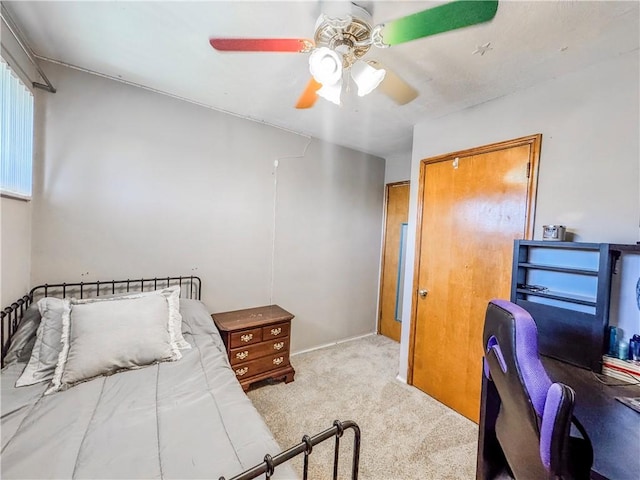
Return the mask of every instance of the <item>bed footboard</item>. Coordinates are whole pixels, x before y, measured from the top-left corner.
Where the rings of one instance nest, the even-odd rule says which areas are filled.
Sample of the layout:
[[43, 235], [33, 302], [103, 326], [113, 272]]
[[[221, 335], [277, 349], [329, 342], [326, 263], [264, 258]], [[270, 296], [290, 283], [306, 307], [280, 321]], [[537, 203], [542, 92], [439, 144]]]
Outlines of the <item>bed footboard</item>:
[[[314, 446], [335, 436], [334, 462], [333, 469], [333, 480], [337, 480], [338, 476], [338, 464], [340, 443], [340, 439], [346, 429], [352, 429], [354, 433], [353, 454], [352, 460], [351, 477], [352, 480], [357, 480], [359, 467], [360, 441], [360, 427], [354, 422], [349, 420], [342, 422], [335, 420], [332, 427], [311, 437], [306, 435], [302, 437], [302, 442], [272, 457], [269, 454], [265, 455], [263, 462], [228, 480], [252, 480], [264, 474], [267, 480], [273, 475], [276, 467], [286, 462], [299, 455], [304, 454], [303, 475], [303, 480], [307, 480], [308, 476], [308, 460]], [[219, 477], [219, 480], [226, 480], [225, 477]]]

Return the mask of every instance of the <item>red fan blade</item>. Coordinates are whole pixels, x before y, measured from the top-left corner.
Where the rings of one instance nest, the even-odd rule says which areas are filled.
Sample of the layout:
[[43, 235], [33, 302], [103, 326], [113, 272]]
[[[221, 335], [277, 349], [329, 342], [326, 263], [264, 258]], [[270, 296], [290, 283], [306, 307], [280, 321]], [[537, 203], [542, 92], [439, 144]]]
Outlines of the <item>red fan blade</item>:
[[306, 39], [280, 39], [272, 38], [268, 39], [250, 38], [210, 38], [209, 42], [214, 49], [221, 51], [250, 52], [296, 52], [300, 53], [310, 51], [314, 45], [313, 41]]
[[300, 97], [295, 107], [298, 109], [304, 109], [311, 108], [315, 103], [318, 97], [317, 92], [323, 85], [318, 82], [312, 77], [308, 83], [306, 89]]

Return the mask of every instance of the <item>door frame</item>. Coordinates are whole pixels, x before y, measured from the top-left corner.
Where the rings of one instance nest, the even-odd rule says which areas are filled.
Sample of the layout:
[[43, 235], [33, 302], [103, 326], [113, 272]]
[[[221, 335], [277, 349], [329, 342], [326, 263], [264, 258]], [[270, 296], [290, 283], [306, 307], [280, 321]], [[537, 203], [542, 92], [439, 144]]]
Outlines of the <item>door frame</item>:
[[379, 336], [381, 334], [382, 300], [384, 276], [383, 277], [385, 262], [385, 255], [384, 255], [386, 244], [387, 223], [388, 201], [390, 188], [397, 186], [408, 185], [410, 186], [410, 180], [406, 180], [404, 181], [393, 182], [385, 185], [385, 190], [383, 220], [382, 236], [381, 255], [380, 279], [379, 284], [377, 325], [376, 332]]
[[414, 270], [413, 274], [410, 328], [407, 375], [407, 384], [413, 385], [414, 350], [415, 346], [415, 334], [417, 318], [417, 296], [420, 267], [420, 255], [422, 235], [422, 226], [424, 186], [427, 165], [445, 161], [452, 161], [459, 157], [464, 157], [489, 153], [497, 151], [526, 145], [530, 145], [528, 181], [525, 220], [525, 239], [531, 239], [533, 235], [537, 188], [538, 171], [542, 134], [532, 135], [440, 155], [421, 160], [418, 188], [418, 198], [416, 224], [416, 234], [414, 260]]

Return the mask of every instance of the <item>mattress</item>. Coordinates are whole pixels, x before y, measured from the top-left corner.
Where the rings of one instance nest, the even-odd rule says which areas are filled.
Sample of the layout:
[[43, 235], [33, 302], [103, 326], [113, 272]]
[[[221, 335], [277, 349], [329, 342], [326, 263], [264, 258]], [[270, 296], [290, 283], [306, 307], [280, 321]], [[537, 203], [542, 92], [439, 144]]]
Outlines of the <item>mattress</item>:
[[[1, 410], [1, 444], [0, 471], [2, 478], [127, 478], [229, 478], [261, 462], [266, 452], [274, 456], [280, 449], [261, 417], [243, 391], [229, 365], [221, 339], [204, 305], [196, 300], [180, 300], [184, 337], [194, 348], [183, 351], [182, 359], [100, 377], [54, 394], [43, 396], [49, 382], [18, 388], [14, 386], [24, 367], [25, 363], [15, 363], [4, 368], [1, 374], [2, 401]], [[297, 478], [292, 470], [284, 465], [278, 467], [275, 478]]]

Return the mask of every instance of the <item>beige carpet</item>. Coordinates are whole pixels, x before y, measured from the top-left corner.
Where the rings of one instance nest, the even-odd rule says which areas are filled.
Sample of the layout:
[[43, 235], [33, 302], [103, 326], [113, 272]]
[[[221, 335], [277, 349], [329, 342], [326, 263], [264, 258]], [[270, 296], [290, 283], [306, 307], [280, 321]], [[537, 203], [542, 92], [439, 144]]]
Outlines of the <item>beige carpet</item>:
[[[313, 435], [331, 426], [334, 420], [354, 420], [361, 427], [362, 437], [359, 479], [407, 480], [412, 479], [474, 479], [475, 475], [477, 428], [475, 424], [413, 387], [404, 384], [396, 380], [400, 345], [382, 336], [370, 336], [361, 339], [294, 356], [290, 359], [296, 371], [295, 382], [288, 384], [280, 383], [265, 385], [251, 390], [247, 393], [284, 450], [300, 442], [304, 434]], [[310, 480], [331, 478], [333, 459], [333, 440], [315, 447], [310, 459]], [[341, 440], [340, 478], [349, 478], [353, 435], [347, 430]], [[301, 472], [302, 461], [297, 461], [292, 465]]]

